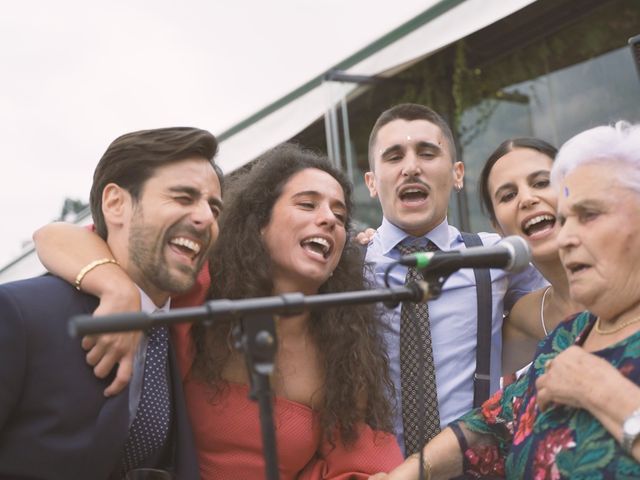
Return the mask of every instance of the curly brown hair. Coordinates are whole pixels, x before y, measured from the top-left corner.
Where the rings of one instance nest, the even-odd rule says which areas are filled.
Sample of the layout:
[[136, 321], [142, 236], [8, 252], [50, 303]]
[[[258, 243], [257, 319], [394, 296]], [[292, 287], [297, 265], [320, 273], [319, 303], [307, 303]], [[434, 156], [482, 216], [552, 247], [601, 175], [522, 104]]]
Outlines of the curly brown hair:
[[[211, 276], [210, 298], [237, 299], [272, 295], [273, 290], [271, 261], [261, 238], [260, 231], [270, 220], [272, 208], [290, 178], [300, 171], [311, 168], [326, 172], [336, 179], [343, 189], [348, 210], [346, 224], [348, 229], [352, 208], [351, 185], [342, 172], [331, 165], [326, 158], [293, 144], [284, 144], [269, 151], [259, 158], [249, 172], [239, 176], [227, 190], [219, 237], [213, 251], [210, 264]], [[322, 400], [318, 412], [325, 437], [333, 442], [338, 431], [343, 442], [351, 445], [357, 438], [357, 423], [364, 422], [378, 430], [391, 431], [391, 408], [389, 399], [394, 397], [388, 366], [389, 362], [379, 325], [371, 306], [349, 306], [312, 313], [309, 323], [309, 333], [317, 348], [324, 375]], [[231, 353], [231, 335], [233, 321], [216, 321], [212, 327], [194, 326], [192, 333], [196, 349], [193, 375], [212, 387], [215, 394], [226, 386], [221, 373]], [[358, 247], [347, 241], [339, 262], [331, 277], [320, 288], [318, 293], [328, 293], [360, 290], [364, 288], [362, 255]]]

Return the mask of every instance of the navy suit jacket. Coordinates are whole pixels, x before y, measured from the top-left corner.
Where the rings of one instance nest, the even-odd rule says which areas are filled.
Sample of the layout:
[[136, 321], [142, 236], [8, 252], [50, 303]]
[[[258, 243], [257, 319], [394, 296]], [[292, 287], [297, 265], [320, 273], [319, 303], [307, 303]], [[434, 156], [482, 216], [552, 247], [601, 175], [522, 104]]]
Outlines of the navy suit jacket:
[[[79, 292], [57, 277], [46, 276], [0, 285], [0, 478], [71, 479], [99, 479], [118, 478], [123, 447], [128, 435], [129, 415], [129, 388], [114, 397], [106, 398], [102, 393], [112, 379], [97, 379], [86, 361], [79, 339], [71, 338], [67, 332], [67, 320], [75, 314], [91, 314], [97, 305], [97, 299]], [[161, 466], [171, 468], [178, 480], [199, 479], [196, 453], [186, 411], [180, 376], [173, 351], [170, 351], [173, 411], [170, 446]]]

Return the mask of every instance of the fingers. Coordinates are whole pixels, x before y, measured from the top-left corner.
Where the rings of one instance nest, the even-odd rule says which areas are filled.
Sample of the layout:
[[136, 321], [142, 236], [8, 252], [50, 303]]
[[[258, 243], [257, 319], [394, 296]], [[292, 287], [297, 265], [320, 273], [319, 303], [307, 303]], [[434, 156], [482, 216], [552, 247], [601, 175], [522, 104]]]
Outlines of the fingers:
[[89, 350], [93, 348], [95, 346], [97, 339], [96, 337], [91, 335], [86, 335], [88, 336], [83, 337], [81, 343], [82, 348], [85, 350]]
[[536, 401], [538, 406], [540, 410], [544, 412], [550, 407], [552, 403], [549, 392], [543, 385], [539, 384], [539, 378], [536, 382], [537, 394]]
[[124, 333], [106, 334], [95, 337], [87, 337], [83, 338], [83, 347], [93, 345], [88, 352], [86, 356], [86, 360], [88, 364], [94, 367], [94, 374], [99, 378], [106, 378], [118, 363], [119, 365], [114, 382], [105, 391], [106, 393], [113, 394], [117, 393], [123, 389], [131, 378], [134, 355], [138, 347], [141, 337], [141, 332], [128, 332]]
[[[364, 232], [359, 232], [355, 237], [355, 242], [360, 245], [365, 246], [369, 243], [369, 242], [368, 238]], [[372, 478], [377, 478], [375, 477], [369, 477]]]
[[[86, 356], [86, 360], [88, 364], [95, 367], [100, 361], [103, 357], [105, 355], [106, 347], [105, 343], [101, 341], [96, 341], [92, 347], [91, 347]], [[84, 345], [84, 338], [83, 343]]]
[[[135, 354], [142, 336], [141, 332], [128, 332], [91, 336], [85, 336], [81, 343], [82, 348], [87, 351], [86, 362], [93, 367], [94, 376], [102, 379], [107, 377], [117, 365], [115, 378], [104, 391], [105, 396], [111, 396], [121, 392], [128, 384], [132, 376]], [[130, 289], [124, 286], [114, 291], [108, 291], [101, 296], [99, 305], [94, 312], [94, 316], [116, 313], [120, 312], [139, 311], [140, 307], [140, 295], [137, 288]]]
[[118, 367], [115, 379], [113, 381], [104, 391], [104, 395], [108, 397], [120, 393], [128, 384], [131, 379], [133, 371], [133, 357], [127, 357], [121, 361]]
[[99, 360], [98, 360], [93, 369], [95, 375], [99, 378], [106, 378], [120, 360], [121, 356], [117, 352], [109, 350], [106, 350]]
[[539, 408], [541, 412], [544, 412], [552, 406], [552, 402], [549, 401], [540, 397], [537, 398], [537, 403]]
[[359, 244], [365, 246], [370, 242], [375, 234], [375, 230], [371, 228], [367, 228], [364, 232], [359, 232], [355, 237], [355, 241]]
[[369, 477], [369, 480], [385, 480], [389, 478], [388, 474], [384, 473], [378, 473], [374, 475]]
[[551, 374], [550, 372], [553, 366], [552, 361], [548, 360], [545, 364], [545, 373], [536, 379], [535, 384], [537, 393], [536, 394], [536, 402], [541, 411], [545, 411], [556, 406], [559, 403], [567, 403], [560, 400], [559, 394], [556, 383], [551, 379]]

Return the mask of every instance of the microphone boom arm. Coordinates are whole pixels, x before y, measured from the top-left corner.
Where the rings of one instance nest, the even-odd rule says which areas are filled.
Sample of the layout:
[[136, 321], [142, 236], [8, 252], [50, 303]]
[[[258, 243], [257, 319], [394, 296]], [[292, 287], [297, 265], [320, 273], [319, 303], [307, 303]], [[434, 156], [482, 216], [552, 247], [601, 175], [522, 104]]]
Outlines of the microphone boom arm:
[[85, 335], [125, 331], [146, 330], [154, 326], [193, 322], [207, 323], [224, 318], [237, 318], [260, 313], [291, 315], [307, 310], [320, 310], [333, 307], [383, 302], [388, 306], [404, 301], [421, 302], [437, 297], [440, 293], [441, 287], [424, 282], [416, 282], [415, 284], [398, 287], [347, 292], [311, 295], [306, 296], [300, 293], [291, 293], [277, 296], [232, 300], [225, 299], [208, 301], [203, 306], [176, 309], [151, 315], [143, 312], [133, 312], [94, 317], [90, 315], [76, 315], [69, 320], [68, 329], [71, 336], [80, 337]]

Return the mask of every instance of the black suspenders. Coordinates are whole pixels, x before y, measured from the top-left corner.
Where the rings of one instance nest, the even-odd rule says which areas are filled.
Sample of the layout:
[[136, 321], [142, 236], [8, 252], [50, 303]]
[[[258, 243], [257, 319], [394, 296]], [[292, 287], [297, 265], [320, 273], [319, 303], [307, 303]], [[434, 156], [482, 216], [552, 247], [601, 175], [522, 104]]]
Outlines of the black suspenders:
[[[476, 369], [474, 377], [474, 407], [480, 407], [483, 402], [489, 398], [490, 390], [490, 370], [491, 348], [492, 324], [492, 290], [490, 273], [489, 269], [474, 269], [477, 293], [477, 334], [476, 357]], [[481, 246], [483, 245], [479, 235], [471, 233], [461, 232], [466, 247]]]

